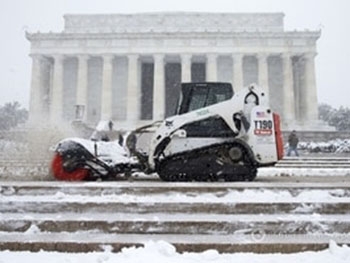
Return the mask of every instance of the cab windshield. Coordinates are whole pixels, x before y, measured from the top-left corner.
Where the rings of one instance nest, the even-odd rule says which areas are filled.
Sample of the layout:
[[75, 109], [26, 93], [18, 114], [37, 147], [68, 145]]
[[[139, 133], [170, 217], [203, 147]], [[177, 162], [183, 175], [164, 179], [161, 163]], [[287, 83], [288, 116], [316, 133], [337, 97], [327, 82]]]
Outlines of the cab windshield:
[[209, 106], [223, 101], [228, 100], [233, 97], [233, 90], [231, 84], [227, 83], [183, 83], [182, 86], [182, 99], [181, 104], [179, 110], [179, 114], [185, 113]]

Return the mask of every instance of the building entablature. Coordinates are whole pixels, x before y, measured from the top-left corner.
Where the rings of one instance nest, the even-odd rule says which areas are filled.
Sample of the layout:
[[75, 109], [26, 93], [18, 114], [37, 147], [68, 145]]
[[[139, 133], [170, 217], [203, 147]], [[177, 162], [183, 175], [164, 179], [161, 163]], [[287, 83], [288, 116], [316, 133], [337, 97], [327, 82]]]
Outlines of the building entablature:
[[212, 32], [166, 32], [162, 33], [152, 32], [141, 33], [129, 32], [96, 33], [91, 33], [87, 32], [83, 33], [55, 33], [51, 32], [47, 33], [40, 33], [42, 32], [32, 33], [26, 32], [26, 38], [31, 41], [56, 40], [68, 40], [101, 39], [167, 39], [182, 38], [186, 39], [191, 38], [204, 38], [208, 39], [213, 38], [230, 39], [234, 38], [245, 39], [260, 39], [258, 38], [267, 39], [309, 39], [315, 41], [320, 37], [322, 31], [296, 31], [274, 32], [228, 32], [230, 31]]
[[270, 33], [262, 33], [258, 34], [246, 33], [244, 37], [236, 33], [230, 37], [229, 34], [193, 34], [185, 36], [184, 34], [160, 35], [153, 37], [149, 34], [85, 34], [47, 33], [49, 34], [37, 33], [31, 34], [27, 32], [27, 37], [32, 43], [31, 54], [40, 53], [76, 53], [85, 52], [98, 54], [102, 51], [112, 53], [124, 53], [128, 52], [143, 53], [153, 53], [157, 52], [168, 53], [183, 53], [186, 51], [193, 53], [197, 53], [199, 47], [201, 52], [206, 53], [210, 53], [214, 52], [223, 53], [241, 52], [245, 53], [272, 52], [276, 52], [283, 53], [287, 51], [298, 53], [310, 52], [311, 49], [315, 49], [316, 41], [320, 37], [320, 32], [289, 32], [276, 34]]

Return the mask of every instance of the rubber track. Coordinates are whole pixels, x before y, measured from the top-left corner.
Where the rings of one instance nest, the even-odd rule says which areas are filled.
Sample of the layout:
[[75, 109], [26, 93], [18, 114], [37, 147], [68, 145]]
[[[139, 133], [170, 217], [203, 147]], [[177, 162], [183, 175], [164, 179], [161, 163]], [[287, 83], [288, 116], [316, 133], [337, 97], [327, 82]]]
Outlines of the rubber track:
[[[217, 181], [221, 180], [230, 181], [252, 181], [256, 177], [257, 171], [257, 163], [255, 162], [251, 152], [239, 142], [227, 142], [225, 143], [215, 144], [198, 149], [169, 156], [159, 161], [156, 166], [156, 170], [162, 180], [167, 181]], [[243, 153], [243, 158], [240, 163], [232, 164], [225, 163], [219, 164], [218, 161], [218, 153], [224, 151], [227, 159], [227, 151], [233, 147], [239, 147]], [[196, 163], [193, 165], [190, 163], [192, 162]]]

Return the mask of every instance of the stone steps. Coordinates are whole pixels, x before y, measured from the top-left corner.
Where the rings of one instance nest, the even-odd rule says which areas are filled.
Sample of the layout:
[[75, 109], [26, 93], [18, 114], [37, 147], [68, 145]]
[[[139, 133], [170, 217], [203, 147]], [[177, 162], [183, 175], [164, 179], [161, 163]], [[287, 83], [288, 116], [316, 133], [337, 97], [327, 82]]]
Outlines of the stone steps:
[[350, 158], [338, 157], [296, 157], [298, 158], [292, 157], [285, 157], [285, 158], [279, 161], [275, 166], [275, 167], [280, 168], [318, 168], [320, 169], [325, 168], [348, 169], [350, 169]]
[[89, 202], [84, 204], [71, 202], [70, 203], [44, 202], [37, 203], [37, 202], [18, 203], [10, 202], [1, 202], [0, 213], [12, 213], [19, 211], [22, 213], [61, 213], [66, 212], [70, 213], [74, 212], [81, 213], [102, 213], [106, 212], [110, 213], [122, 211], [127, 213], [134, 212], [140, 214], [144, 214], [150, 211], [157, 213], [200, 213], [243, 214], [248, 214], [253, 211], [258, 214], [262, 213], [266, 214], [281, 213], [294, 213], [302, 214], [315, 213], [332, 214], [336, 213], [342, 215], [350, 211], [350, 203], [273, 203], [249, 203], [227, 204], [213, 203], [215, 204], [199, 203], [194, 204], [182, 203], [151, 203], [153, 202], [138, 204], [140, 203], [97, 203]]
[[10, 214], [3, 218], [0, 224], [0, 232], [11, 232], [16, 234], [21, 233], [25, 235], [28, 233], [38, 231], [38, 233], [61, 233], [90, 232], [110, 234], [141, 234], [153, 235], [170, 234], [183, 235], [187, 234], [200, 235], [254, 235], [256, 231], [266, 235], [287, 235], [328, 234], [332, 235], [346, 233], [350, 233], [350, 218], [346, 215], [321, 215], [323, 216], [298, 215], [274, 214], [269, 216], [252, 214], [241, 215], [199, 214], [152, 214], [146, 215], [117, 213], [117, 216], [110, 214], [94, 215], [86, 215], [80, 216], [76, 214], [45, 215], [39, 214], [26, 214], [24, 218], [17, 218], [17, 215]]
[[[47, 182], [0, 182], [0, 250], [15, 250], [75, 252], [100, 251], [109, 246], [118, 251], [124, 247], [139, 246], [150, 240], [156, 241], [161, 240], [171, 243], [180, 251], [202, 251], [208, 249], [216, 249], [221, 252], [290, 252], [325, 249], [331, 239], [340, 244], [350, 244], [350, 183], [264, 183], [260, 182], [240, 183], [180, 183], [146, 182], [99, 182], [87, 183]], [[303, 197], [304, 193], [315, 198]]]
[[139, 247], [150, 240], [155, 241], [164, 241], [173, 244], [176, 248], [178, 252], [201, 252], [210, 249], [215, 249], [222, 253], [244, 252], [265, 253], [293, 253], [302, 251], [317, 250], [323, 250], [328, 248], [330, 240], [340, 244], [350, 244], [349, 235], [340, 234], [332, 235], [327, 234], [323, 235], [318, 234], [314, 235], [262, 235], [258, 232], [251, 235], [224, 235], [220, 236], [208, 235], [195, 235], [191, 234], [179, 235], [159, 234], [161, 235], [135, 234], [112, 234], [66, 233], [63, 235], [59, 233], [51, 233], [37, 234], [30, 236], [25, 235], [26, 239], [22, 233], [14, 235], [4, 235], [0, 236], [0, 250], [23, 251], [30, 251], [37, 252], [42, 250], [46, 251], [69, 252], [85, 252], [111, 250], [117, 252], [126, 247]]

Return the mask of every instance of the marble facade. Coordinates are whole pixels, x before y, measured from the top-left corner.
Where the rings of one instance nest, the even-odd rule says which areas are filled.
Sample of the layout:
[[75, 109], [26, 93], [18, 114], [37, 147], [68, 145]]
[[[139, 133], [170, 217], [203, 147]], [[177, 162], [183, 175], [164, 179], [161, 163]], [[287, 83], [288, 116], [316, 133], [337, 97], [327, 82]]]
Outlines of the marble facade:
[[263, 87], [269, 96], [272, 109], [281, 115], [284, 129], [302, 129], [311, 130], [318, 126], [318, 107], [315, 69], [316, 43], [320, 35], [320, 31], [284, 31], [284, 13], [212, 13], [162, 12], [157, 13], [96, 15], [64, 15], [65, 24], [63, 32], [49, 33], [25, 33], [31, 44], [32, 74], [30, 105], [30, 121], [37, 122], [47, 118], [53, 123], [68, 122], [78, 118], [94, 126], [99, 121], [112, 119], [118, 126], [131, 128], [165, 118], [173, 114], [179, 93], [179, 83], [193, 81], [230, 81], [236, 91], [253, 82]]

